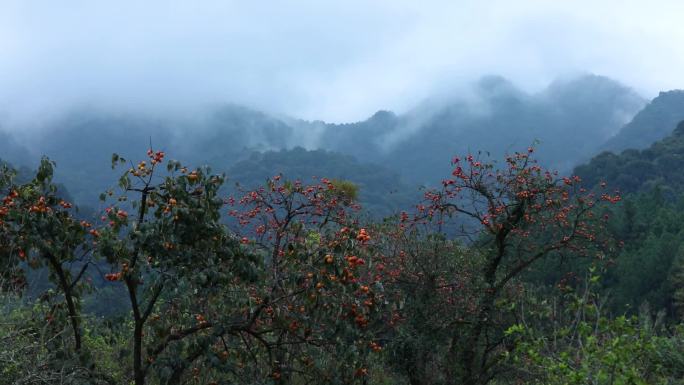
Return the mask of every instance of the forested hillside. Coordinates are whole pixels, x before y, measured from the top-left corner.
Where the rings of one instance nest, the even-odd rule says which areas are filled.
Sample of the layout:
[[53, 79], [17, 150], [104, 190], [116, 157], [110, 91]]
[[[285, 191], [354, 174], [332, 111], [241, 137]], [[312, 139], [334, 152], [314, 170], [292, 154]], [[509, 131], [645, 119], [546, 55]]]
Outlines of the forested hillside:
[[[613, 209], [609, 215], [612, 223], [611, 228], [614, 238], [622, 240], [623, 246], [612, 262], [616, 266], [608, 271], [605, 287], [612, 297], [612, 305], [617, 312], [635, 312], [642, 303], [648, 303], [655, 308], [666, 310], [669, 317], [678, 318], [682, 316], [682, 290], [684, 283], [681, 275], [684, 232], [682, 209], [684, 202], [684, 180], [681, 173], [684, 157], [684, 121], [673, 127], [670, 135], [644, 149], [627, 149], [618, 154], [604, 151], [586, 164], [577, 167], [574, 173], [580, 177], [585, 188], [600, 191], [609, 185], [609, 190], [621, 194], [625, 200]], [[662, 119], [670, 118], [670, 111], [666, 111]], [[541, 273], [547, 278], [558, 274]], [[570, 270], [580, 268], [576, 266], [565, 266]], [[555, 268], [551, 268], [545, 272], [550, 273]]]
[[366, 1], [183, 1], [147, 0], [88, 1], [0, 0], [0, 385], [684, 385], [684, 30], [682, 1], [486, 1], [476, 0]]
[[674, 91], [662, 92], [637, 114], [630, 123], [624, 126], [617, 135], [609, 140], [603, 147], [603, 149], [618, 152], [628, 149], [643, 149], [648, 147], [654, 142], [662, 139], [669, 135], [672, 131], [672, 127], [676, 126], [680, 121], [684, 120], [684, 91], [680, 90], [672, 90]]
[[379, 165], [368, 163], [361, 163], [351, 156], [322, 150], [308, 151], [300, 147], [296, 147], [291, 150], [270, 151], [262, 153], [255, 152], [248, 158], [238, 162], [229, 168], [226, 174], [230, 176], [229, 181], [236, 181], [243, 189], [261, 187], [270, 178], [274, 177], [274, 171], [293, 180], [300, 180], [307, 183], [313, 182], [317, 179], [324, 178], [339, 180], [352, 181], [358, 189], [358, 200], [363, 203], [366, 212], [378, 218], [389, 216], [396, 213], [398, 208], [408, 207], [421, 195], [416, 187], [407, 185], [399, 174]]
[[632, 193], [648, 191], [658, 188], [671, 199], [677, 199], [684, 190], [684, 176], [681, 172], [684, 162], [684, 122], [680, 122], [672, 132], [673, 124], [670, 128], [670, 134], [644, 149], [631, 149], [625, 150], [618, 154], [611, 152], [603, 152], [595, 157], [589, 162], [576, 168], [575, 173], [582, 177], [587, 186], [596, 186], [603, 182], [610, 184], [613, 188], [618, 189], [623, 193]]
[[[3, 307], [8, 316], [0, 327], [0, 367], [8, 384], [34, 378], [38, 383], [109, 384], [271, 383], [452, 384], [582, 383], [586, 376], [608, 376], [624, 382], [666, 383], [682, 379], [681, 335], [674, 329], [683, 291], [679, 245], [679, 207], [643, 200], [636, 204], [607, 189], [597, 195], [582, 188], [579, 177], [560, 177], [538, 165], [532, 148], [494, 163], [486, 156], [455, 157], [439, 188], [428, 189], [420, 199], [384, 222], [365, 216], [355, 201], [356, 188], [345, 180], [320, 177], [305, 183], [276, 174], [236, 195], [224, 196], [225, 179], [203, 167], [188, 167], [153, 149], [132, 162], [113, 155], [112, 166], [119, 171], [118, 187], [102, 197], [105, 206], [93, 220], [84, 220], [52, 181], [54, 165], [44, 159], [31, 179], [21, 181], [8, 167], [1, 170], [0, 241]], [[368, 184], [395, 184], [339, 155], [297, 149], [254, 155], [236, 168], [249, 168], [245, 178], [267, 173], [273, 162], [307, 173], [294, 160], [318, 160], [323, 168], [352, 166]], [[478, 228], [460, 228], [463, 219], [480, 224]], [[650, 309], [668, 311], [654, 319]], [[551, 273], [535, 280], [533, 275], [545, 270]], [[632, 309], [650, 301], [652, 308]], [[228, 228], [223, 220], [226, 216], [234, 219]]]
[[[668, 384], [684, 380], [684, 361], [680, 319], [684, 311], [684, 184], [680, 172], [684, 148], [684, 122], [649, 148], [600, 153], [565, 177], [563, 172], [595, 154], [619, 132], [639, 132], [639, 120], [668, 121], [674, 108], [653, 109], [663, 101], [655, 100], [637, 114], [643, 101], [629, 89], [600, 76], [555, 83], [539, 94], [526, 94], [501, 78], [485, 78], [476, 86], [476, 97], [399, 115], [383, 110], [364, 122], [340, 125], [275, 118], [239, 106], [226, 106], [192, 118], [166, 119], [85, 111], [74, 112], [45, 130], [52, 133], [22, 149], [20, 137], [8, 136], [6, 157], [11, 161], [0, 169], [0, 296], [7, 318], [0, 326], [2, 384], [308, 384], [583, 384], [587, 383]], [[34, 161], [42, 151], [51, 157]], [[11, 164], [28, 164], [15, 172]], [[108, 150], [125, 149], [123, 157]]]

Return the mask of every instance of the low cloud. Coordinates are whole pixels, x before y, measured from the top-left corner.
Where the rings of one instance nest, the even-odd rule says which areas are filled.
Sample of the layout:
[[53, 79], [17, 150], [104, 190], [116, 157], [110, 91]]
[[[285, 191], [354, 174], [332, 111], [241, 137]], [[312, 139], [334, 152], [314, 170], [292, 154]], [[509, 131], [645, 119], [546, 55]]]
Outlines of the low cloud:
[[606, 1], [597, 3], [584, 0], [569, 2], [543, 1], [374, 1], [353, 0], [335, 3], [306, 0], [245, 2], [210, 0], [199, 2], [122, 0], [117, 2], [8, 0], [0, 5], [0, 116], [6, 130], [50, 118], [82, 105], [115, 110], [157, 111], [163, 113], [190, 111], [212, 104], [231, 102], [299, 118], [344, 122], [364, 119], [380, 108], [405, 112], [432, 95], [447, 94], [484, 74], [500, 74], [528, 91], [540, 90], [556, 77], [581, 72], [600, 73], [632, 86], [646, 96], [653, 96], [660, 90], [684, 87], [684, 28], [678, 16], [684, 14], [684, 3], [673, 1]]

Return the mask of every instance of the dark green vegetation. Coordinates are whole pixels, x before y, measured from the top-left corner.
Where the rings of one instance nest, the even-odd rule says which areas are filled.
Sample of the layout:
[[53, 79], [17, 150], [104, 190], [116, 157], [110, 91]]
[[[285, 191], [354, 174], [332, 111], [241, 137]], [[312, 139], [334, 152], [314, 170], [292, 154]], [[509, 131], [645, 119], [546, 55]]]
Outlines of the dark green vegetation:
[[[56, 136], [34, 143], [31, 151], [55, 156], [58, 167], [46, 159], [31, 163], [31, 154], [9, 138], [0, 157], [38, 169], [3, 167], [0, 173], [0, 305], [5, 315], [0, 325], [0, 384], [473, 384], [674, 384], [684, 382], [684, 178], [684, 123], [676, 126], [679, 92], [663, 93], [620, 130], [643, 103], [633, 92], [602, 77], [587, 77], [554, 84], [538, 95], [526, 95], [499, 77], [482, 80], [471, 100], [449, 103], [429, 111], [423, 107], [402, 116], [380, 111], [367, 121], [344, 126], [279, 119], [232, 105], [213, 112], [206, 118], [178, 122], [80, 112], [62, 120]], [[576, 169], [577, 179], [546, 171], [546, 165], [566, 170], [615, 143], [652, 136], [655, 141], [616, 154], [603, 152]], [[172, 156], [201, 166], [186, 167], [149, 147], [170, 150]], [[135, 155], [133, 163], [110, 154], [117, 147]]]
[[611, 232], [624, 242], [624, 248], [615, 261], [616, 267], [611, 270], [606, 284], [613, 296], [614, 308], [620, 311], [635, 311], [645, 300], [655, 308], [664, 310], [672, 317], [681, 318], [681, 276], [684, 232], [684, 180], [682, 172], [684, 164], [684, 122], [680, 122], [668, 136], [641, 150], [633, 149], [625, 150], [618, 154], [607, 152], [601, 153], [586, 164], [576, 168], [575, 173], [580, 176], [587, 187], [597, 189], [603, 184], [621, 192], [626, 198], [611, 214], [612, 221]]
[[416, 189], [411, 190], [398, 174], [384, 167], [375, 164], [361, 163], [351, 156], [322, 150], [310, 151], [298, 147], [291, 150], [269, 151], [261, 153], [255, 152], [248, 158], [238, 162], [226, 171], [233, 181], [237, 181], [241, 186], [253, 187], [262, 185], [265, 180], [274, 176], [274, 170], [290, 179], [297, 179], [310, 182], [315, 178], [327, 177], [328, 178], [352, 181], [359, 189], [359, 201], [364, 203], [365, 210], [370, 214], [376, 217], [382, 217], [391, 215], [400, 207], [407, 207], [417, 200], [419, 193]]
[[680, 121], [684, 120], [684, 91], [680, 90], [673, 90], [675, 91], [662, 92], [647, 105], [633, 118], [631, 122], [624, 126], [617, 135], [609, 140], [603, 147], [605, 149], [618, 152], [628, 149], [643, 149], [648, 147], [654, 142], [662, 139], [670, 134], [672, 130]]
[[576, 168], [575, 173], [583, 178], [587, 186], [596, 186], [603, 182], [610, 184], [612, 189], [618, 189], [624, 193], [635, 193], [649, 191], [658, 188], [660, 193], [674, 200], [684, 189], [684, 176], [681, 171], [684, 166], [684, 123], [680, 123], [673, 132], [671, 127], [669, 135], [642, 150], [632, 149], [625, 150], [618, 154], [607, 152], [601, 153], [586, 164]]

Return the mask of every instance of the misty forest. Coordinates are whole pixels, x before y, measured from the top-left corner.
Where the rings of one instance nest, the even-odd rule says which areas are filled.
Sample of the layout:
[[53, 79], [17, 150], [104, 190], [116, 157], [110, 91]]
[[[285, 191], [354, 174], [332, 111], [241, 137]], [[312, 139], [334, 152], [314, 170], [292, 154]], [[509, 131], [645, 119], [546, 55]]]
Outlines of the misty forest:
[[[377, 3], [361, 17], [352, 12], [367, 6], [357, 1], [344, 5], [297, 4], [245, 5], [209, 1], [203, 6], [132, 6], [125, 10], [82, 4], [70, 11], [8, 1], [0, 15], [0, 94], [0, 384], [140, 385], [225, 384], [502, 385], [506, 384], [599, 385], [684, 384], [684, 89], [682, 42], [649, 40], [661, 32], [681, 36], [681, 22], [664, 17], [677, 6], [666, 2], [658, 30], [653, 12], [630, 4], [614, 15], [615, 30], [595, 26], [589, 13], [613, 12], [613, 8], [551, 5], [500, 4], [500, 13], [479, 5]], [[623, 51], [627, 38], [645, 52], [643, 63]], [[466, 34], [479, 48], [455, 37]]]

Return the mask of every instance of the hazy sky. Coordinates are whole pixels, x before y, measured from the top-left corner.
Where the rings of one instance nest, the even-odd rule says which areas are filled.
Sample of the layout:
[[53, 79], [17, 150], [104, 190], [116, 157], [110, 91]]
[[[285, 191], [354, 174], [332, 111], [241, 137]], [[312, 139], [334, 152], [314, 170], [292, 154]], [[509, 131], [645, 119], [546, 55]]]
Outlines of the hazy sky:
[[557, 76], [591, 72], [616, 78], [650, 98], [660, 90], [684, 87], [684, 1], [584, 1], [484, 0], [470, 1], [388, 0], [212, 1], [92, 0], [0, 0], [0, 113], [6, 118], [42, 118], [76, 105], [88, 104], [104, 108], [123, 107], [181, 109], [222, 102], [233, 102], [303, 118], [342, 121], [362, 120], [378, 109], [406, 110], [434, 92], [445, 92], [486, 74], [502, 74], [528, 90], [540, 89]]

